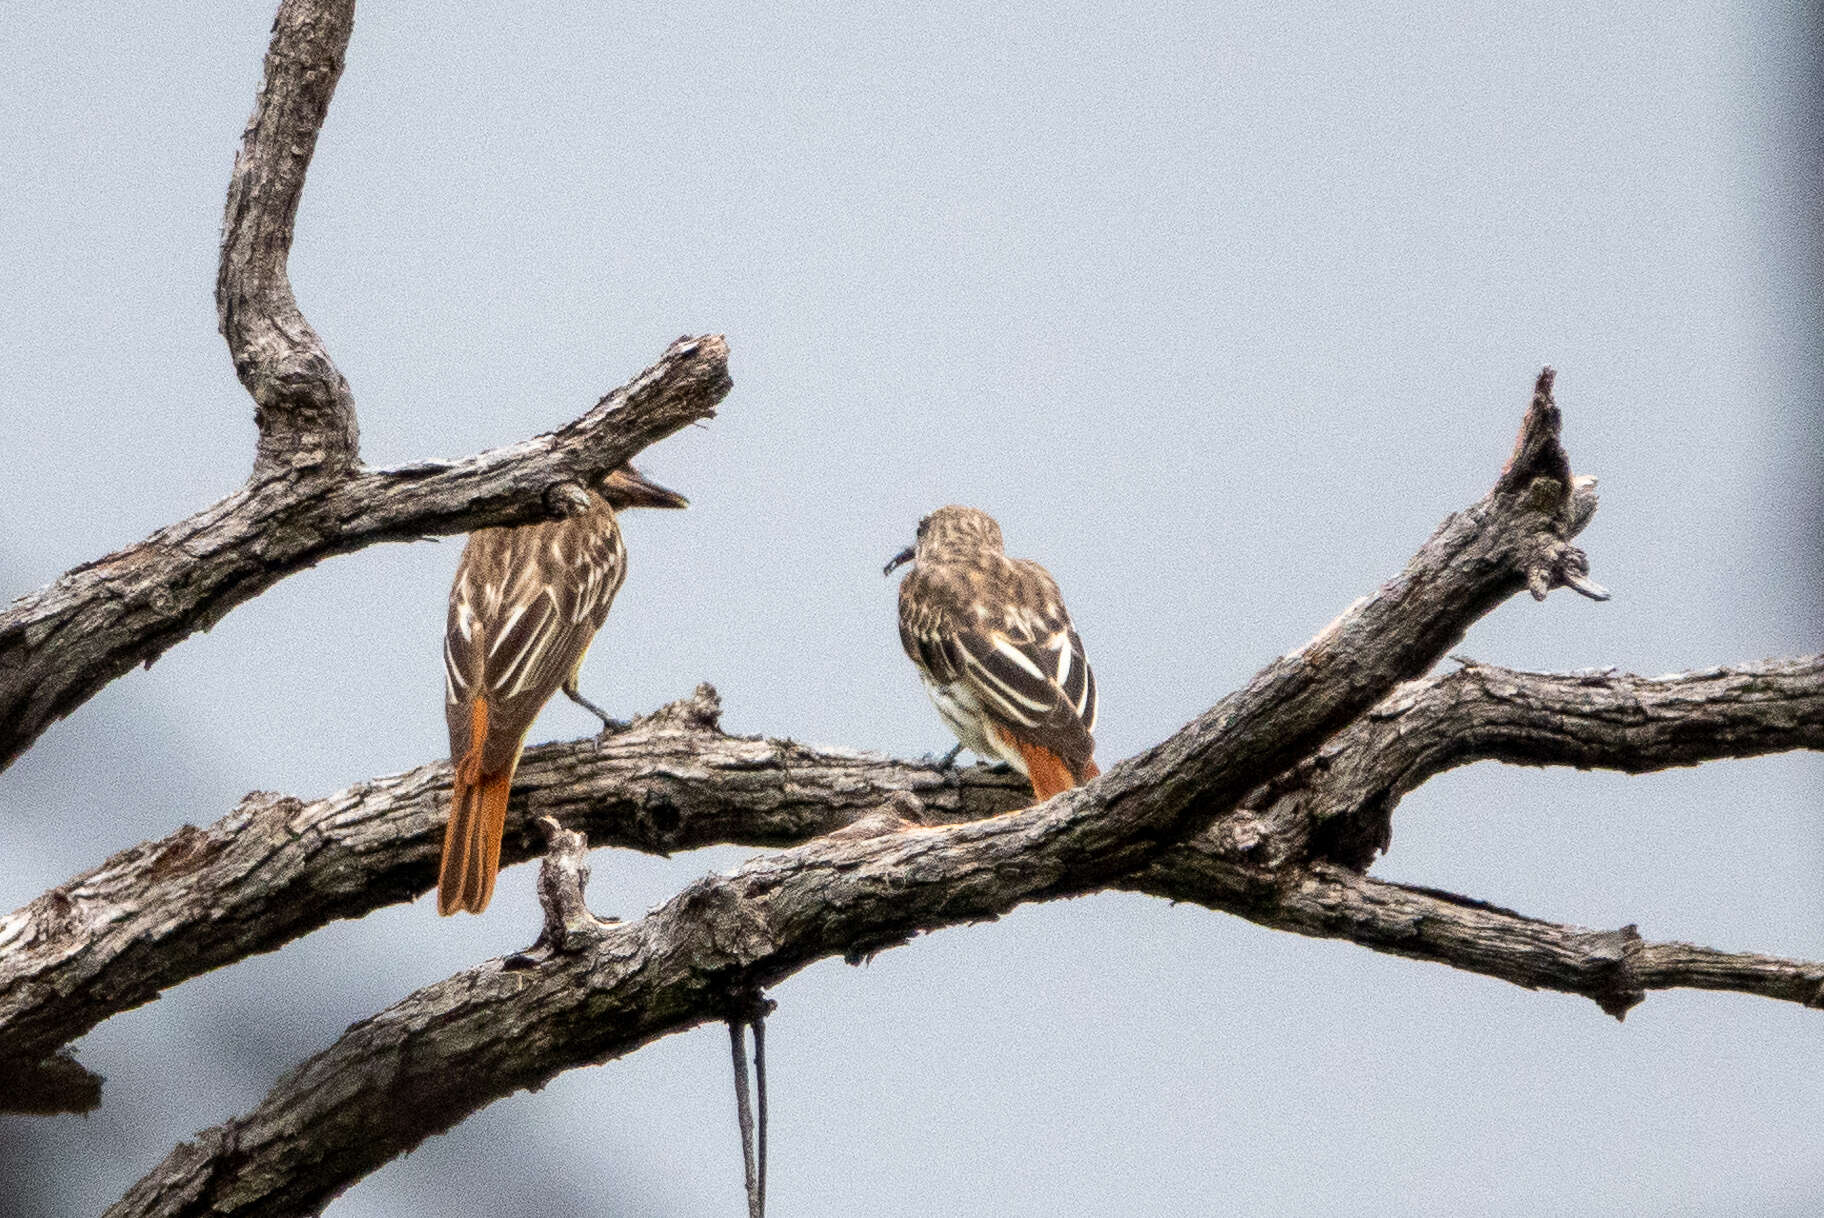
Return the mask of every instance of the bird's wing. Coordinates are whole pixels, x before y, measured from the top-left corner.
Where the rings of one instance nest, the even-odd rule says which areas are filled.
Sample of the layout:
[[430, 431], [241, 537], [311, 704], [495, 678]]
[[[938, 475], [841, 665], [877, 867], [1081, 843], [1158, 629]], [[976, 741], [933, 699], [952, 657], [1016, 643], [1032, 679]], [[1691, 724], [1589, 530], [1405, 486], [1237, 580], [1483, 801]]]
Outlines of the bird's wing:
[[624, 554], [616, 536], [590, 534], [566, 522], [474, 534], [457, 573], [445, 636], [446, 707], [453, 759], [464, 756], [470, 747], [468, 706], [478, 697], [486, 698], [490, 711], [482, 766], [489, 772], [508, 764], [540, 708], [575, 670], [604, 619], [625, 574]]
[[976, 696], [999, 728], [1016, 738], [1054, 753], [1079, 775], [1093, 758], [1097, 700], [1095, 681], [1079, 637], [1049, 575], [1032, 563], [1009, 564], [1020, 578], [946, 578], [946, 572], [914, 572], [902, 587], [901, 644], [931, 679], [942, 685], [962, 681]]

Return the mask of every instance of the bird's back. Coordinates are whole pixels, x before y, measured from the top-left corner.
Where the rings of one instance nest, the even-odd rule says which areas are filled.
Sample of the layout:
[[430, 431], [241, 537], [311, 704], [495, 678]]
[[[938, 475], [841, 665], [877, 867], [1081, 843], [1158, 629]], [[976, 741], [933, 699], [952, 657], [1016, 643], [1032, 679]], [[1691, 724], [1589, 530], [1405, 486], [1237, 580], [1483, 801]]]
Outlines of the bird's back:
[[626, 574], [626, 552], [612, 507], [593, 493], [589, 509], [575, 516], [535, 525], [481, 530], [472, 534], [462, 556], [451, 597], [445, 637], [446, 711], [453, 760], [468, 754], [475, 699], [486, 698], [490, 715], [481, 768], [491, 772], [509, 764], [537, 712], [573, 671], [604, 620]]
[[900, 585], [899, 622], [902, 645], [930, 687], [941, 712], [978, 753], [974, 724], [966, 734], [955, 717], [978, 712], [1003, 734], [1055, 755], [1078, 781], [1094, 772], [1093, 734], [1097, 705], [1094, 678], [1055, 581], [1041, 565], [985, 549], [962, 555], [920, 559]]

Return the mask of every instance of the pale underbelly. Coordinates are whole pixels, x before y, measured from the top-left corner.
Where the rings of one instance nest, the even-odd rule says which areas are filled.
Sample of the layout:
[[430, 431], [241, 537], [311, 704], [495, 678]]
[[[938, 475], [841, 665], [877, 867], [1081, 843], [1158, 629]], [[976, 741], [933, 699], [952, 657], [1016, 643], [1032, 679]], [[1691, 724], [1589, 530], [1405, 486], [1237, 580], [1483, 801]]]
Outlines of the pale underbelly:
[[1006, 762], [1023, 775], [1027, 775], [1027, 767], [1024, 759], [1016, 748], [1004, 743], [982, 713], [980, 702], [971, 690], [961, 683], [943, 685], [927, 680], [925, 684], [927, 692], [940, 715], [964, 747], [986, 760]]

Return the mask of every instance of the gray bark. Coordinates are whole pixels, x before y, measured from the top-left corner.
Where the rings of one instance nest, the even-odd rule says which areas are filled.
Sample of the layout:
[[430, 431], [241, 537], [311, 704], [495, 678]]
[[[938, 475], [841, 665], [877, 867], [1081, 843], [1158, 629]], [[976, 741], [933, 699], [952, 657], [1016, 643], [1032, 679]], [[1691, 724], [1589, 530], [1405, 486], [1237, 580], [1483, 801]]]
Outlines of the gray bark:
[[1461, 670], [1402, 687], [1300, 766], [1296, 781], [1277, 794], [1257, 835], [1274, 843], [1271, 861], [1312, 855], [1362, 870], [1391, 843], [1391, 815], [1401, 796], [1439, 773], [1485, 759], [1525, 765], [1565, 765], [1637, 773], [1790, 750], [1824, 748], [1824, 655], [1653, 677], [1602, 671], [1561, 674], [1528, 673], [1465, 661]]
[[[732, 875], [709, 875], [639, 922], [611, 926], [592, 917], [583, 902], [584, 854], [576, 834], [557, 833], [539, 883], [547, 927], [532, 951], [478, 966], [424, 989], [359, 1025], [280, 1083], [256, 1110], [179, 1147], [112, 1210], [111, 1215], [314, 1214], [351, 1182], [496, 1098], [544, 1083], [563, 1069], [621, 1056], [664, 1034], [726, 1018], [758, 986], [773, 984], [815, 960], [840, 955], [854, 962], [925, 931], [995, 917], [1023, 903], [1093, 888], [1098, 870], [1081, 848], [1125, 785], [1110, 779], [1167, 778], [1139, 759], [1080, 790], [1035, 808], [941, 828], [919, 824], [917, 798], [900, 788], [877, 811], [794, 850], [756, 859]], [[1375, 880], [1327, 862], [1264, 869], [1228, 858], [1220, 834], [1207, 833], [1160, 856], [1117, 885], [1234, 912], [1270, 927], [1353, 941], [1399, 955], [1434, 960], [1522, 985], [1583, 994], [1619, 1018], [1650, 989], [1685, 987], [1735, 990], [1824, 1006], [1824, 965], [1642, 940], [1633, 926], [1601, 932], [1545, 922], [1467, 898]], [[1198, 791], [1181, 789], [1155, 798], [1197, 800]], [[1811, 690], [1812, 732], [1824, 691]]]
[[[259, 792], [206, 829], [189, 828], [122, 853], [0, 920], [0, 1108], [21, 1111], [85, 1110], [99, 1101], [100, 1081], [56, 1053], [95, 1025], [207, 970], [270, 950], [333, 921], [418, 897], [433, 885], [451, 772], [439, 761], [310, 802]], [[1481, 665], [1405, 684], [1291, 771], [1251, 791], [1232, 813], [1120, 886], [1217, 908], [1272, 925], [1397, 950], [1397, 941], [1370, 927], [1321, 932], [1311, 908], [1263, 906], [1270, 878], [1302, 863], [1333, 860], [1360, 870], [1386, 838], [1398, 797], [1438, 772], [1478, 760], [1644, 771], [1799, 748], [1824, 748], [1824, 656], [1653, 678], [1610, 673], [1540, 675]], [[1028, 798], [1018, 776], [981, 767], [952, 772], [871, 754], [721, 733], [714, 690], [704, 688], [614, 736], [537, 747], [526, 752], [509, 807], [503, 863], [523, 862], [538, 851], [537, 819], [549, 815], [599, 844], [663, 854], [717, 844], [775, 847], [802, 843], [862, 822], [897, 794], [915, 797], [917, 820], [952, 824], [1012, 810]], [[1414, 954], [1472, 968], [1441, 950]]]
[[[0, 919], [0, 1111], [85, 1111], [99, 1101], [99, 1080], [53, 1054], [101, 1021], [156, 998], [162, 989], [247, 956], [272, 950], [331, 921], [416, 898], [435, 884], [451, 777], [448, 762], [437, 762], [311, 801], [257, 791], [206, 829], [191, 827], [120, 853]], [[612, 737], [528, 749], [513, 786], [502, 863], [532, 858], [540, 838], [533, 821], [548, 814], [604, 843], [661, 854], [719, 842], [774, 847], [799, 843], [862, 818], [897, 791], [919, 796], [933, 817], [965, 821], [1007, 810], [1024, 802], [1018, 777], [977, 769], [953, 773], [867, 754], [721, 734], [715, 692], [707, 688]]]

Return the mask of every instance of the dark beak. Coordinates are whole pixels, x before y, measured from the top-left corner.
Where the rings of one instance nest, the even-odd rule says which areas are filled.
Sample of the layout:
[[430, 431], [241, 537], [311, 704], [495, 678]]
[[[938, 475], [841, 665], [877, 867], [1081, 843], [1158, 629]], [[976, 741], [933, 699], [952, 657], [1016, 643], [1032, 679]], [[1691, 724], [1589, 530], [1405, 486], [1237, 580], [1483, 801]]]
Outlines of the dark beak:
[[601, 484], [601, 494], [617, 509], [638, 507], [682, 509], [689, 505], [685, 497], [646, 478], [630, 465], [624, 465], [611, 473]]
[[883, 575], [890, 576], [897, 568], [906, 563], [913, 561], [915, 557], [915, 546], [908, 546], [892, 558], [885, 566], [883, 570]]

